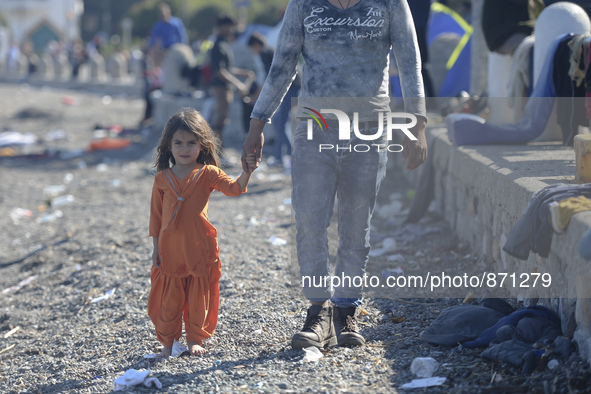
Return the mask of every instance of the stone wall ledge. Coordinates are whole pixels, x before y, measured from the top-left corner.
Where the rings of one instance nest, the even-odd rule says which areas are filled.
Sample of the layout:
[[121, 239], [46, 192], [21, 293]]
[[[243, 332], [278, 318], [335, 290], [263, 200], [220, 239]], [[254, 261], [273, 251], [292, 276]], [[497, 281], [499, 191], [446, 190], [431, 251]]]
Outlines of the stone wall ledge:
[[[576, 340], [581, 357], [591, 363], [591, 261], [584, 261], [577, 252], [582, 235], [591, 227], [591, 211], [582, 212], [574, 215], [563, 234], [553, 234], [550, 254], [547, 259], [531, 252], [527, 261], [518, 260], [503, 252], [502, 248], [512, 227], [521, 216], [533, 193], [547, 186], [559, 183], [574, 184], [575, 159], [574, 150], [557, 142], [532, 143], [525, 145], [490, 145], [457, 147], [450, 142], [444, 125], [436, 124], [428, 126], [427, 135], [434, 170], [436, 211], [447, 220], [462, 241], [468, 243], [473, 251], [483, 258], [496, 272], [519, 273], [551, 273], [553, 282], [560, 286], [555, 297], [550, 293], [535, 299], [516, 288], [507, 288], [513, 297], [523, 299], [528, 304], [541, 304], [551, 307], [561, 315], [564, 334]], [[411, 181], [416, 184], [424, 169], [404, 173]]]

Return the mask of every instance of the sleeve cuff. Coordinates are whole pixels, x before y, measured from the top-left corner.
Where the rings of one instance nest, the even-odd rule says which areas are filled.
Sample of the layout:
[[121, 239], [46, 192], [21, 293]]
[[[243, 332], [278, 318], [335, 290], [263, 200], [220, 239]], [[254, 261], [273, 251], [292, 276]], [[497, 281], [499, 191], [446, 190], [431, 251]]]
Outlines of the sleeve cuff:
[[271, 118], [268, 117], [264, 115], [256, 113], [253, 112], [250, 117], [251, 118], [257, 119], [260, 120], [265, 123], [271, 123]]

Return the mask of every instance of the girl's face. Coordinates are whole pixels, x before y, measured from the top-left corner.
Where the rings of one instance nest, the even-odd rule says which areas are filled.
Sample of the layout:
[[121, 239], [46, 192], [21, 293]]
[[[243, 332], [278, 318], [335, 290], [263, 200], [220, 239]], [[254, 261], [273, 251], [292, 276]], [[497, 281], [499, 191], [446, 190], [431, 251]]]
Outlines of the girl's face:
[[201, 150], [201, 146], [194, 134], [181, 129], [176, 131], [173, 135], [171, 143], [171, 151], [177, 166], [193, 168], [195, 165]]

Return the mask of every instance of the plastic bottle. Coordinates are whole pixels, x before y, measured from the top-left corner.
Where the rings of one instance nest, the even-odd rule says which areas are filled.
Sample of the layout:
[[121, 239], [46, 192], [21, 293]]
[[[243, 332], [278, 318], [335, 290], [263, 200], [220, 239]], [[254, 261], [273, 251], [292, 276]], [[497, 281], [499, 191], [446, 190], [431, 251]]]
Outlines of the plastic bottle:
[[74, 202], [75, 198], [73, 195], [62, 195], [64, 196], [59, 196], [55, 198], [51, 201], [51, 206], [54, 207], [58, 207], [70, 204], [70, 203]]
[[428, 378], [433, 376], [433, 374], [438, 367], [438, 364], [436, 360], [430, 357], [417, 357], [412, 361], [411, 368], [411, 372], [420, 378]]

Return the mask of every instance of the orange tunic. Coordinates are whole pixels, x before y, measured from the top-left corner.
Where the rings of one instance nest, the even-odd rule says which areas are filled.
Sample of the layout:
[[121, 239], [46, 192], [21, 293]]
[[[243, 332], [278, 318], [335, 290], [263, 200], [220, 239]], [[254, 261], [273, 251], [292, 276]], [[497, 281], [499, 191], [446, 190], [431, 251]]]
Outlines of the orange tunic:
[[159, 252], [161, 259], [161, 270], [164, 275], [180, 278], [190, 276], [200, 276], [207, 275], [211, 268], [219, 262], [219, 249], [217, 239], [217, 231], [208, 219], [208, 200], [212, 191], [217, 190], [228, 196], [237, 196], [245, 192], [240, 190], [240, 186], [237, 181], [230, 178], [220, 168], [210, 165], [197, 165], [189, 175], [181, 181], [169, 170], [159, 172], [155, 177], [152, 195], [149, 233], [150, 237], [158, 237]]
[[152, 267], [150, 295], [148, 301], [148, 313], [154, 325], [158, 339], [164, 346], [171, 346], [174, 339], [179, 339], [182, 332], [182, 320], [184, 320], [187, 341], [201, 344], [202, 340], [211, 336], [217, 325], [219, 298], [218, 282], [221, 274], [221, 268], [216, 230], [208, 219], [208, 200], [212, 190], [218, 190], [227, 195], [237, 196], [246, 191], [241, 191], [238, 182], [230, 178], [219, 168], [209, 165], [197, 165], [187, 177], [180, 180], [169, 170], [159, 172], [155, 178], [152, 196], [149, 235], [159, 237], [158, 243], [161, 262], [160, 269]]

